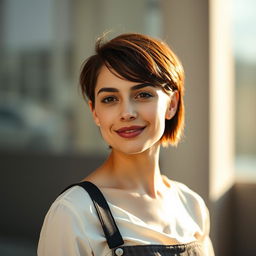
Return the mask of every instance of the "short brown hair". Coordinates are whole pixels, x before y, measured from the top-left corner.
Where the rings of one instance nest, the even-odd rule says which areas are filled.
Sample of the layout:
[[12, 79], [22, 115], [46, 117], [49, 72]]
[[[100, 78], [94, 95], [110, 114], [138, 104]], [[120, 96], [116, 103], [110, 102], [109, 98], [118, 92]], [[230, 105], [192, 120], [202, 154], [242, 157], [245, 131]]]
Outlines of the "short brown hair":
[[154, 38], [140, 34], [131, 33], [129, 34], [123, 34], [116, 37], [109, 41], [104, 42], [104, 36], [97, 40], [95, 48], [96, 53], [90, 57], [84, 62], [80, 76], [80, 84], [83, 96], [91, 101], [94, 108], [95, 100], [95, 89], [98, 76], [102, 66], [106, 65], [109, 70], [124, 79], [134, 82], [145, 82], [153, 84], [162, 88], [167, 93], [171, 91], [178, 91], [179, 95], [179, 101], [177, 110], [175, 116], [170, 120], [166, 120], [164, 133], [161, 139], [161, 143], [165, 146], [169, 144], [173, 145], [177, 145], [183, 132], [184, 126], [184, 104], [183, 100], [184, 90], [184, 72], [180, 61], [167, 44]]

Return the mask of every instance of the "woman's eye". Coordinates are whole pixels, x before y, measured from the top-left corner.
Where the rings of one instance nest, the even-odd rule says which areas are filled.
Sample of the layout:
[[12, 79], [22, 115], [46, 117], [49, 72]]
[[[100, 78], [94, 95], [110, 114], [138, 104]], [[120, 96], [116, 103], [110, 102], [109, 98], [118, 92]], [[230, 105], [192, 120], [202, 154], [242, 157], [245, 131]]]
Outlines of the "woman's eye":
[[100, 101], [103, 103], [111, 103], [117, 101], [117, 98], [112, 96], [109, 96], [104, 98]]
[[153, 95], [147, 92], [141, 92], [135, 96], [137, 97], [135, 98], [141, 99], [145, 99], [153, 97]]

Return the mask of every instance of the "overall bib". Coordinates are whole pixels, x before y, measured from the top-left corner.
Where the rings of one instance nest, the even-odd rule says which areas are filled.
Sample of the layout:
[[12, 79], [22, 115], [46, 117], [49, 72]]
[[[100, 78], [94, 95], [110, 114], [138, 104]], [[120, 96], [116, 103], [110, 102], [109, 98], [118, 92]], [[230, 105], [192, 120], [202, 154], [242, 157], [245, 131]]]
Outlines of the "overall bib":
[[109, 247], [112, 251], [112, 256], [204, 256], [202, 245], [198, 242], [193, 242], [185, 244], [171, 245], [161, 245], [157, 244], [143, 245], [134, 245], [136, 246], [125, 245], [122, 237], [118, 228], [111, 212], [108, 204], [102, 193], [97, 186], [90, 182], [86, 181], [71, 185], [65, 189], [62, 193], [68, 189], [74, 186], [80, 186], [86, 190], [94, 204], [96, 211]]

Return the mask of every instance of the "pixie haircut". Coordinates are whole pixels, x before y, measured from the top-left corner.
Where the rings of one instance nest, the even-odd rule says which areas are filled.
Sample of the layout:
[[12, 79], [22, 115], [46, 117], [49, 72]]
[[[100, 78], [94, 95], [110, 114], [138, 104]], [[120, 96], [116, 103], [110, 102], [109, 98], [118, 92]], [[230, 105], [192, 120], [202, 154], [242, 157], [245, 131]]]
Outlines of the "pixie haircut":
[[177, 110], [173, 118], [165, 121], [165, 130], [161, 140], [162, 146], [173, 145], [177, 145], [183, 132], [184, 126], [184, 104], [183, 100], [184, 90], [184, 71], [180, 61], [167, 44], [154, 38], [140, 34], [130, 33], [132, 34], [122, 34], [106, 42], [104, 36], [98, 39], [95, 46], [95, 54], [88, 58], [83, 64], [80, 76], [80, 84], [83, 96], [91, 101], [93, 109], [95, 105], [95, 89], [100, 69], [104, 65], [115, 75], [122, 79], [138, 83], [143, 82], [152, 84], [161, 88], [167, 95], [173, 91], [177, 91], [179, 95], [179, 100]]

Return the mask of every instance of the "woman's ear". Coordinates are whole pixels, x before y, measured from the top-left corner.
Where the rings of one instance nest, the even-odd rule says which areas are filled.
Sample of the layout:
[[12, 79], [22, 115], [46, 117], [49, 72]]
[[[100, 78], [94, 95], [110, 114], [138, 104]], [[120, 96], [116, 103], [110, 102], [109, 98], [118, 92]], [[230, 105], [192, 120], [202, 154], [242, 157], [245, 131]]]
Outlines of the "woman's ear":
[[166, 119], [168, 120], [172, 119], [175, 114], [176, 113], [179, 101], [179, 92], [177, 91], [173, 91], [171, 97], [170, 95], [170, 100], [168, 108], [166, 112]]
[[89, 99], [88, 103], [90, 110], [92, 113], [93, 118], [96, 125], [99, 126], [100, 126], [99, 118], [98, 117], [96, 113], [95, 108], [93, 105], [92, 101], [90, 100]]

